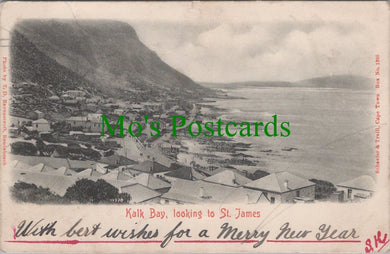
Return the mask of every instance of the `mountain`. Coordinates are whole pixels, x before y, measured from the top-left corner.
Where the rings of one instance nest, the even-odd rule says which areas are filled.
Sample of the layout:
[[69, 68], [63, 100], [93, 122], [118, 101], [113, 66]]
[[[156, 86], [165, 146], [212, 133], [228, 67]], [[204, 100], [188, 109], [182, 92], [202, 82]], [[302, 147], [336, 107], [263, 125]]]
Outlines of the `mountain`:
[[351, 89], [362, 90], [371, 89], [375, 87], [373, 81], [368, 78], [362, 76], [352, 75], [333, 75], [331, 76], [327, 76], [308, 79], [296, 82], [296, 86], [310, 87], [323, 88], [336, 88]]
[[42, 87], [50, 86], [59, 91], [78, 87], [91, 92], [102, 93], [111, 96], [121, 96], [123, 89], [134, 89], [143, 90], [151, 96], [151, 92], [158, 96], [158, 91], [165, 91], [169, 93], [182, 94], [189, 97], [197, 97], [208, 92], [208, 89], [203, 88], [188, 77], [177, 71], [161, 60], [156, 53], [147, 48], [139, 39], [134, 29], [127, 23], [115, 21], [76, 21], [54, 20], [28, 20], [18, 23], [14, 28], [11, 35], [11, 52], [12, 56], [11, 69], [14, 83], [28, 82], [38, 84]]
[[223, 83], [202, 83], [203, 86], [211, 88], [228, 89], [236, 89], [248, 87], [296, 87], [319, 88], [338, 88], [349, 89], [362, 90], [373, 89], [374, 85], [373, 81], [370, 79], [362, 76], [352, 75], [330, 75], [332, 76], [315, 77], [317, 78], [307, 79], [295, 82], [279, 81], [251, 81], [245, 82]]
[[202, 85], [209, 88], [220, 89], [235, 89], [249, 87], [289, 87], [293, 86], [293, 83], [289, 82], [279, 81], [246, 81], [244, 82], [223, 83], [221, 83], [203, 82]]

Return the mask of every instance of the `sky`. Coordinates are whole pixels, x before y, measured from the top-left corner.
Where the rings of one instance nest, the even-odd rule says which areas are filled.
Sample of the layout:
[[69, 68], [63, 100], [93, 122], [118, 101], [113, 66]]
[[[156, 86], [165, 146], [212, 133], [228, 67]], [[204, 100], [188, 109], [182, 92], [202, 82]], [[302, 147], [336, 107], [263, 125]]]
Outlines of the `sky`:
[[0, 16], [2, 23], [2, 31], [9, 30], [21, 18], [95, 19], [120, 20], [133, 26], [142, 42], [157, 53], [164, 62], [198, 82], [280, 81], [296, 81], [321, 76], [347, 74], [364, 76], [372, 78], [375, 66], [375, 54], [388, 55], [388, 9], [387, 3], [380, 1], [369, 2], [359, 1], [352, 4], [343, 1], [329, 2], [325, 1], [303, 2], [264, 2], [258, 1], [236, 2], [152, 2], [118, 2], [114, 4], [100, 2], [94, 3], [94, 8], [87, 2], [71, 2], [35, 3], [20, 2], [7, 5], [7, 11]]
[[20, 18], [95, 19], [120, 20], [133, 26], [142, 42], [157, 53], [163, 61], [198, 82], [280, 81], [295, 81], [322, 76], [343, 74], [360, 75], [372, 78], [375, 65], [375, 54], [388, 55], [388, 4], [382, 1], [364, 2], [323, 1], [305, 2], [296, 1], [274, 2], [249, 1], [245, 2], [201, 2], [197, 1], [187, 2], [118, 2], [114, 4], [101, 2], [94, 3], [94, 8], [87, 2], [68, 2], [59, 3], [17, 2], [7, 5], [7, 10], [0, 16], [2, 23], [1, 31], [9, 31]]
[[372, 40], [374, 33], [371, 27], [357, 21], [332, 21], [326, 22], [322, 19], [313, 19], [306, 21], [275, 21], [269, 20], [262, 22], [221, 22], [217, 20], [204, 22], [129, 22], [135, 29], [141, 41], [147, 46], [158, 54], [160, 58], [174, 68], [198, 82], [279, 81], [297, 81], [309, 78], [331, 75], [340, 75], [344, 74], [370, 76], [375, 52], [372, 52]]

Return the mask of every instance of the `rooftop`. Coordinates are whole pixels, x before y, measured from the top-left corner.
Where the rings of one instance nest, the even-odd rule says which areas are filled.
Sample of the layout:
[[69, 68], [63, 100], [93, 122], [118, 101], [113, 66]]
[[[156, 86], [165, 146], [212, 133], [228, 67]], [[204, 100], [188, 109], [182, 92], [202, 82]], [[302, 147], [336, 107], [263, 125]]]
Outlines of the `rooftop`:
[[31, 167], [32, 166], [18, 160], [14, 160], [11, 165], [12, 170], [15, 171], [22, 171], [27, 169]]
[[160, 196], [161, 196], [161, 194], [144, 186], [140, 184], [134, 184], [130, 185], [124, 186], [120, 189], [122, 193], [129, 193], [131, 197], [131, 199], [130, 203], [136, 204], [144, 202]]
[[253, 204], [258, 203], [263, 195], [262, 191], [252, 190], [240, 187], [233, 187], [212, 183], [207, 182], [199, 180], [197, 181], [192, 181], [177, 179], [171, 182], [172, 186], [170, 190], [162, 196], [164, 198], [178, 201], [184, 203], [195, 203], [193, 204], [202, 203], [242, 203]]
[[366, 175], [362, 175], [362, 176], [337, 184], [337, 186], [363, 190], [372, 191], [374, 191], [376, 184], [372, 176]]
[[152, 175], [146, 173], [142, 173], [134, 177], [129, 174], [122, 172], [118, 170], [114, 170], [109, 173], [101, 176], [99, 178], [107, 181], [111, 184], [118, 188], [125, 186], [136, 184], [140, 184], [153, 190], [168, 188], [171, 186], [170, 184], [160, 179], [159, 179]]
[[40, 163], [36, 165], [28, 168], [27, 167], [26, 171], [33, 172], [50, 172], [56, 170], [53, 168], [48, 166], [43, 164], [44, 163]]
[[195, 177], [194, 176], [193, 171], [191, 167], [181, 166], [183, 167], [178, 168], [173, 171], [167, 173], [165, 176], [178, 178], [188, 180], [194, 180]]
[[155, 161], [153, 161], [147, 160], [131, 167], [133, 169], [144, 172], [149, 173], [153, 173], [166, 172], [171, 170], [167, 167]]
[[119, 166], [132, 165], [136, 163], [135, 161], [128, 158], [124, 156], [116, 154], [110, 156], [101, 158], [100, 162], [105, 163], [109, 165], [115, 165]]
[[254, 181], [248, 183], [244, 185], [245, 187], [262, 190], [279, 193], [289, 192], [290, 191], [300, 189], [306, 187], [315, 185], [316, 184], [306, 179], [292, 174], [288, 172], [277, 172], [266, 176]]
[[49, 122], [45, 119], [41, 118], [41, 119], [36, 120], [31, 123], [38, 124], [36, 123], [45, 124], [49, 124]]
[[153, 190], [163, 189], [164, 188], [168, 188], [172, 186], [168, 183], [160, 179], [159, 179], [152, 175], [144, 173], [142, 173], [130, 180], [133, 182], [135, 182], [143, 185]]
[[18, 175], [18, 180], [21, 181], [28, 183], [32, 183], [38, 186], [40, 186], [44, 188], [48, 188], [53, 192], [59, 195], [63, 196], [66, 192], [67, 188], [71, 186], [75, 183], [75, 178], [70, 176], [58, 175], [45, 174], [38, 172], [28, 172], [22, 175]]
[[230, 186], [235, 187], [244, 185], [248, 183], [252, 180], [243, 176], [238, 173], [231, 170], [225, 170], [209, 177], [203, 179], [203, 181], [211, 182]]

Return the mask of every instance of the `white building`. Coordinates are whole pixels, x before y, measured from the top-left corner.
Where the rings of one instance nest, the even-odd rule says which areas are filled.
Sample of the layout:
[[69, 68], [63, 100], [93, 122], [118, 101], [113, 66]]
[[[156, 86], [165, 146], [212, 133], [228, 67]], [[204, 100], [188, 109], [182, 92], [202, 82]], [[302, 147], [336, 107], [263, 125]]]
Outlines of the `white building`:
[[45, 119], [41, 118], [41, 119], [36, 120], [32, 122], [32, 124], [33, 130], [37, 130], [39, 132], [49, 132], [50, 130], [50, 123]]
[[375, 183], [374, 179], [371, 176], [365, 175], [340, 183], [336, 185], [338, 190], [343, 192], [343, 200], [346, 201], [358, 201], [362, 199], [366, 199], [371, 197], [374, 191]]
[[267, 175], [261, 178], [248, 183], [243, 186], [250, 189], [262, 191], [270, 202], [271, 203], [286, 203], [299, 202], [302, 200], [306, 202], [312, 202], [315, 198], [315, 183], [310, 181], [306, 179], [292, 174], [288, 172], [278, 172]]

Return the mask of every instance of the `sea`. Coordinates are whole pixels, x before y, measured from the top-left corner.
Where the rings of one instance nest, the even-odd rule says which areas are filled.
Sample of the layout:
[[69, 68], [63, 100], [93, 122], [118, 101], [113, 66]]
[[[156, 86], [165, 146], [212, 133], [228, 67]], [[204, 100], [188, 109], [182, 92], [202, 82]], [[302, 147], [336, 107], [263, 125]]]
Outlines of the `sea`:
[[277, 114], [278, 122], [289, 122], [291, 134], [287, 137], [268, 137], [263, 134], [258, 137], [247, 137], [235, 136], [234, 141], [252, 144], [250, 148], [243, 153], [254, 156], [259, 162], [257, 166], [248, 167], [252, 172], [259, 169], [271, 172], [287, 171], [300, 176], [310, 179], [314, 178], [329, 181], [335, 184], [364, 175], [375, 176], [375, 93], [371, 90], [359, 90], [332, 88], [272, 87], [241, 87], [237, 88], [221, 89], [229, 96], [207, 103], [222, 109], [221, 119], [227, 121], [269, 122], [273, 120], [272, 116]]

